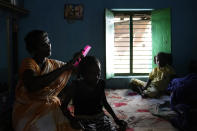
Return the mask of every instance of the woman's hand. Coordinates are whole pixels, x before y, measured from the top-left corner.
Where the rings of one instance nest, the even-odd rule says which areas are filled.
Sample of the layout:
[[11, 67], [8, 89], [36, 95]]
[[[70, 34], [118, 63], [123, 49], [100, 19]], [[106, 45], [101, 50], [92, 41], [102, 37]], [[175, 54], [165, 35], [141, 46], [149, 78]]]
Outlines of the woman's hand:
[[82, 53], [83, 53], [84, 50], [79, 51], [81, 52], [76, 52], [73, 56], [73, 60], [72, 58], [71, 62], [73, 65], [77, 60], [78, 62], [84, 57]]
[[[76, 53], [73, 55], [73, 59], [72, 59], [68, 62], [67, 62], [66, 66], [65, 64], [63, 68], [65, 68], [62, 70], [66, 70], [70, 69], [74, 70], [72, 69], [76, 70], [74, 67], [74, 65], [76, 61], [80, 61], [81, 59], [82, 58], [83, 58], [82, 50], [83, 51], [82, 49], [81, 51]], [[75, 70], [74, 72], [76, 72]]]

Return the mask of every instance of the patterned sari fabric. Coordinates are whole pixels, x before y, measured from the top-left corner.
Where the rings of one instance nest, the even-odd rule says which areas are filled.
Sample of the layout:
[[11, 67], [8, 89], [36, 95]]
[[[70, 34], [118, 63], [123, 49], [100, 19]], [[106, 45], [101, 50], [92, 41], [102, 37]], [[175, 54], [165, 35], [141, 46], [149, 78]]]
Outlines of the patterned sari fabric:
[[27, 58], [23, 60], [19, 73], [19, 79], [18, 84], [16, 88], [16, 99], [14, 104], [12, 117], [13, 121], [13, 128], [17, 131], [41, 131], [45, 130], [50, 131], [70, 131], [75, 130], [70, 127], [70, 126], [67, 119], [64, 116], [62, 112], [59, 107], [61, 103], [60, 102], [59, 98], [57, 96], [64, 87], [69, 79], [72, 72], [71, 70], [67, 71], [66, 71], [48, 86], [36, 92], [28, 92], [24, 86], [23, 81], [23, 74], [25, 70], [29, 69], [34, 71], [37, 76], [46, 74], [64, 65], [64, 63], [56, 60], [48, 59], [46, 60], [46, 64], [43, 70], [40, 69], [40, 68], [35, 61], [31, 58]]

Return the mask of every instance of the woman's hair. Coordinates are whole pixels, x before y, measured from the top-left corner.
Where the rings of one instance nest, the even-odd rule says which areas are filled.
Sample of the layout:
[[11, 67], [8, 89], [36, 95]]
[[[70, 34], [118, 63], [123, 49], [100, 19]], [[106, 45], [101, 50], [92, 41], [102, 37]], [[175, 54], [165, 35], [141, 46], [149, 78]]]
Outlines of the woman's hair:
[[24, 39], [26, 44], [26, 48], [27, 50], [30, 54], [36, 50], [38, 42], [40, 42], [41, 38], [43, 35], [47, 35], [47, 32], [40, 30], [33, 30], [31, 31], [26, 35]]
[[94, 56], [87, 56], [83, 58], [82, 59], [80, 63], [79, 62], [78, 71], [78, 77], [79, 77], [83, 76], [86, 71], [87, 73], [87, 69], [91, 66], [94, 66], [100, 64], [100, 61]]
[[160, 52], [156, 55], [158, 56], [154, 56], [154, 62], [156, 65], [156, 57], [158, 57], [162, 58], [162, 59], [165, 64], [166, 66], [166, 64], [171, 65], [172, 65], [172, 55], [170, 53]]

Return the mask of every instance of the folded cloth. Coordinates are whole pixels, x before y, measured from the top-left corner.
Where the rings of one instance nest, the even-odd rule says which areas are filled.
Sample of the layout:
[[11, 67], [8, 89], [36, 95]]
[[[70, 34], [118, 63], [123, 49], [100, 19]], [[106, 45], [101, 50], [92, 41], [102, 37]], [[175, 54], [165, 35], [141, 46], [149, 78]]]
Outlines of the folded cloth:
[[158, 104], [160, 103], [153, 105], [150, 110], [150, 111], [152, 114], [152, 115], [160, 117], [166, 120], [169, 120], [175, 116], [177, 116], [176, 112], [171, 109], [170, 106], [169, 101], [167, 101], [162, 104]]
[[176, 127], [181, 130], [188, 130], [192, 127], [196, 125], [195, 120], [197, 116], [197, 112], [193, 111], [193, 110], [197, 109], [197, 102], [196, 104], [197, 98], [197, 94], [196, 96], [197, 88], [197, 74], [195, 73], [191, 73], [182, 78], [179, 78], [173, 79], [169, 85], [168, 90], [169, 91], [171, 92], [171, 98], [170, 103], [171, 101], [171, 107], [178, 115], [171, 120], [171, 123]]

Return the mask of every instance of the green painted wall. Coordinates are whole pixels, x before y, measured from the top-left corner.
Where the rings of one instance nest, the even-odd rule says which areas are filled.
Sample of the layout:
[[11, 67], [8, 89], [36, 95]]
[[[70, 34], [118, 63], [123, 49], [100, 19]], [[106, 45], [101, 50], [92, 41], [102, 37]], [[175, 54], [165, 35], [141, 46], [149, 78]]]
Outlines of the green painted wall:
[[[152, 44], [153, 49], [152, 50], [153, 58], [158, 52], [162, 51], [163, 52], [171, 53], [171, 17], [170, 12], [171, 12], [169, 8], [166, 9], [156, 10], [152, 12]], [[156, 66], [153, 60], [153, 69]]]

